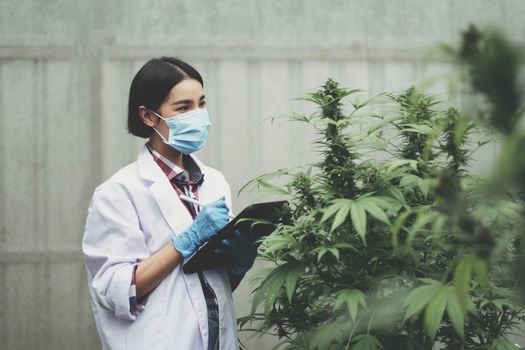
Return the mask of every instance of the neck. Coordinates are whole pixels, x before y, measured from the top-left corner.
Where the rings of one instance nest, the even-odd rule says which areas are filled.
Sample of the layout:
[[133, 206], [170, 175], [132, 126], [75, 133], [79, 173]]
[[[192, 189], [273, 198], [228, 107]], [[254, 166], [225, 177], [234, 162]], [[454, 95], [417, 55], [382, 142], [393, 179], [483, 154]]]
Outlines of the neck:
[[185, 170], [183, 163], [183, 154], [163, 142], [158, 135], [153, 134], [150, 138], [148, 143], [150, 147], [175, 164], [182, 169]]

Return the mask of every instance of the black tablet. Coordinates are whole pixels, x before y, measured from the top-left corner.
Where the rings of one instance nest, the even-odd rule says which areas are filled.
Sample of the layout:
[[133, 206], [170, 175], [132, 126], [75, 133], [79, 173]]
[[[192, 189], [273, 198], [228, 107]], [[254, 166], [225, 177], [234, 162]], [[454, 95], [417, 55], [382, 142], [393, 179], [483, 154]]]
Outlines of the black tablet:
[[243, 232], [247, 232], [249, 225], [255, 224], [254, 228], [258, 238], [271, 234], [275, 229], [281, 217], [282, 212], [289, 203], [286, 201], [274, 201], [272, 202], [259, 203], [250, 205], [243, 210], [210, 240], [200, 247], [190, 256], [183, 261], [183, 271], [186, 273], [191, 273], [227, 265], [229, 262], [227, 258], [227, 254], [215, 254], [214, 250], [222, 245], [221, 240], [225, 238], [233, 238], [235, 228], [239, 228]]

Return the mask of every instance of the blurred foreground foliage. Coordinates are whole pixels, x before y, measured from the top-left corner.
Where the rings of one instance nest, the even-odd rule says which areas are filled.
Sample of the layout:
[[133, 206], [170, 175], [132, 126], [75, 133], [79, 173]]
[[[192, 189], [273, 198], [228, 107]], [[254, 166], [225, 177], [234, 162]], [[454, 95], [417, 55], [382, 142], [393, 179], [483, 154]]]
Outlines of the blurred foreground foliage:
[[[446, 349], [516, 349], [506, 338], [524, 318], [520, 285], [525, 265], [523, 259], [525, 171], [525, 131], [520, 125], [523, 118], [522, 97], [518, 89], [519, 54], [501, 35], [491, 32], [483, 33], [472, 27], [465, 33], [462, 46], [455, 57], [466, 67], [473, 89], [485, 97], [484, 107], [466, 114], [485, 116], [472, 118], [411, 87], [401, 95], [383, 94], [368, 100], [359, 99], [360, 91], [341, 88], [331, 78], [318, 90], [301, 98], [318, 106], [317, 112], [311, 115], [291, 114], [291, 120], [310, 124], [320, 135], [315, 144], [321, 155], [321, 161], [298, 170], [281, 170], [261, 176], [248, 183], [246, 188], [260, 187], [290, 200], [290, 209], [282, 213], [282, 221], [261, 246], [261, 257], [273, 265], [257, 277], [251, 315], [239, 319], [241, 329], [278, 334], [285, 349], [431, 349], [437, 344]], [[495, 135], [502, 138], [503, 147], [494, 178], [483, 179], [468, 171], [468, 164], [476, 150], [494, 139]], [[351, 111], [346, 113], [343, 99], [350, 100]]]

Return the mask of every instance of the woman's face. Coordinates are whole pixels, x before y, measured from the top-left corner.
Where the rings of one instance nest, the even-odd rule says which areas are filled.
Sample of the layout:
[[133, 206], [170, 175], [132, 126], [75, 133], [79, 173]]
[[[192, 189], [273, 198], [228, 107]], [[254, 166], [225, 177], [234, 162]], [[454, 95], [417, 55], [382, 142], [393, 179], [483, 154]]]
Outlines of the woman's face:
[[[202, 108], [206, 107], [205, 97], [203, 88], [198, 80], [190, 79], [184, 79], [172, 88], [165, 101], [160, 105], [158, 113], [165, 118], [175, 118], [179, 115], [198, 108]], [[168, 128], [165, 122], [158, 118], [156, 119], [160, 121], [156, 125], [157, 130], [168, 140]]]
[[[205, 97], [203, 88], [198, 81], [190, 78], [186, 78], [174, 86], [170, 91], [164, 102], [160, 106], [158, 112], [163, 118], [175, 118], [179, 115], [198, 108], [202, 108], [206, 107]], [[144, 123], [150, 127], [154, 127], [168, 140], [168, 128], [165, 122], [159, 118], [145, 106], [139, 106], [139, 112]], [[152, 133], [153, 137], [158, 137], [157, 133]]]

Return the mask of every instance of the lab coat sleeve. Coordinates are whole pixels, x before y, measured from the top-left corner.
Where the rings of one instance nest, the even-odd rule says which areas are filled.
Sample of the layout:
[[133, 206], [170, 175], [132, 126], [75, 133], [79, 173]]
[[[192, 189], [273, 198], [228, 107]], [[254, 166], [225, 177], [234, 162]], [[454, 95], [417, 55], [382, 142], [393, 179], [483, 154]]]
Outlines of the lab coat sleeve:
[[137, 262], [147, 258], [149, 254], [140, 225], [137, 213], [130, 196], [124, 188], [114, 186], [111, 188], [97, 189], [94, 194], [89, 208], [83, 242], [83, 251], [87, 268], [90, 275], [91, 286], [97, 302], [105, 308], [114, 312], [117, 318], [134, 321], [141, 307], [134, 307], [135, 285], [132, 283]]

